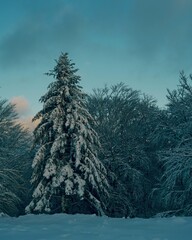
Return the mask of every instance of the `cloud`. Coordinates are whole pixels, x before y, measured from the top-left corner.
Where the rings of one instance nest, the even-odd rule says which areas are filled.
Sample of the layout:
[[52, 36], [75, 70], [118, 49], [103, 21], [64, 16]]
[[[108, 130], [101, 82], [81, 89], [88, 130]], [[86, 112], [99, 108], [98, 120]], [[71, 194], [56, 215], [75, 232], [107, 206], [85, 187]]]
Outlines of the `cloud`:
[[149, 66], [149, 63], [161, 64], [173, 66], [178, 70], [186, 65], [190, 65], [192, 52], [191, 43], [192, 39], [191, 22], [191, 12], [192, 4], [191, 0], [164, 0], [160, 1], [148, 0], [136, 0], [132, 1], [122, 0], [75, 1], [63, 0], [51, 1], [40, 0], [38, 1], [26, 1], [24, 7], [26, 12], [25, 17], [12, 33], [4, 37], [0, 43], [0, 65], [4, 68], [22, 66], [28, 64], [39, 64], [42, 58], [45, 59], [52, 58], [57, 48], [57, 53], [61, 51], [85, 50], [85, 55], [94, 54], [103, 57], [107, 56], [123, 58], [127, 61], [140, 61]]
[[71, 46], [75, 46], [77, 42], [79, 42], [83, 33], [84, 23], [84, 19], [82, 15], [75, 9], [68, 4], [63, 4], [63, 1], [59, 0], [57, 2], [43, 1], [35, 2], [32, 4], [28, 3], [26, 7], [27, 14], [23, 20], [15, 29], [12, 33], [8, 34], [1, 40], [0, 45], [0, 62], [2, 67], [13, 67], [24, 64], [30, 64], [35, 62], [39, 62], [42, 57], [47, 57], [55, 47], [59, 48], [62, 52], [63, 48], [67, 49]]
[[24, 97], [22, 96], [14, 96], [10, 101], [11, 103], [15, 105], [15, 111], [16, 111], [18, 115], [18, 119], [15, 121], [20, 124], [24, 127], [24, 128], [30, 130], [28, 131], [33, 131], [38, 124], [39, 122], [39, 120], [33, 121], [31, 120], [33, 119], [32, 112], [29, 101]]
[[28, 1], [23, 5], [26, 12], [22, 22], [15, 27], [14, 31], [4, 37], [0, 42], [0, 65], [3, 69], [40, 63], [42, 58], [43, 60], [51, 58], [57, 50], [57, 54], [63, 51], [72, 51], [81, 52], [83, 48], [85, 51], [85, 55], [90, 53], [97, 54], [101, 53], [106, 56], [112, 54], [122, 47], [117, 44], [111, 46], [109, 39], [125, 37], [124, 29], [123, 28], [127, 23], [127, 13], [128, 1], [124, 0], [115, 1], [117, 0], [99, 0], [95, 2], [85, 0], [79, 1], [71, 1], [64, 0], [50, 1], [41, 0], [39, 1]]
[[39, 120], [33, 121], [32, 122], [33, 116], [29, 116], [27, 117], [23, 117], [18, 119], [17, 122], [22, 125], [23, 128], [27, 129], [32, 132], [39, 123], [40, 122]]
[[130, 20], [127, 26], [127, 33], [128, 41], [130, 48], [135, 55], [139, 57], [144, 59], [144, 61], [149, 61], [154, 62], [154, 60], [161, 60], [166, 62], [170, 60], [170, 64], [174, 63], [174, 65], [181, 64], [182, 60], [184, 62], [189, 61], [192, 52], [192, 48], [190, 47], [192, 39], [191, 24], [191, 15], [190, 10], [192, 6], [192, 2], [180, 0], [169, 0], [157, 1], [149, 0], [143, 1], [139, 0], [135, 0], [135, 3], [132, 7], [132, 13], [130, 16]]
[[30, 112], [31, 111], [30, 106], [28, 101], [25, 97], [21, 96], [17, 96], [13, 97], [10, 101], [11, 103], [15, 105], [15, 109], [16, 111], [20, 117], [27, 116]]

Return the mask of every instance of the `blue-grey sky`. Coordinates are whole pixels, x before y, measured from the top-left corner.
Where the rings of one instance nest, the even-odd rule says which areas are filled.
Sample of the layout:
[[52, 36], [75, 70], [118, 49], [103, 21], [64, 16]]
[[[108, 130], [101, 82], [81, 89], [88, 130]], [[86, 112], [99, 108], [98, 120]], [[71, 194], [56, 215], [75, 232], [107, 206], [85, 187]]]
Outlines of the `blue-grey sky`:
[[55, 64], [54, 59], [58, 58], [61, 52], [68, 52], [70, 57], [79, 69], [79, 74], [82, 78], [81, 84], [86, 92], [91, 92], [93, 88], [102, 87], [106, 84], [111, 85], [122, 81], [133, 88], [154, 96], [158, 101], [159, 105], [163, 106], [166, 101], [166, 88], [173, 89], [178, 85], [179, 73], [183, 69], [187, 74], [192, 73], [192, 0], [98, 0], [94, 1], [90, 0], [0, 0], [0, 97], [10, 99], [16, 99], [20, 102], [26, 101], [24, 105], [29, 107], [25, 114], [35, 114], [41, 107], [37, 100], [46, 92], [48, 84], [53, 80], [43, 74], [53, 68]]

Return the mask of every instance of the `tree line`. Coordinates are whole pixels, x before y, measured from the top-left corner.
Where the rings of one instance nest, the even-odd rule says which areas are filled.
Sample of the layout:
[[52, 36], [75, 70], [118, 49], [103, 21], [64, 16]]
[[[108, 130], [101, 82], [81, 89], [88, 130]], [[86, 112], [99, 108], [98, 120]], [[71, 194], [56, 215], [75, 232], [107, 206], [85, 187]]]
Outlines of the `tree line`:
[[53, 78], [53, 82], [48, 87], [48, 91], [40, 99], [43, 108], [35, 115], [34, 120], [39, 119], [39, 123], [32, 133], [24, 129], [17, 121], [17, 116], [14, 106], [5, 100], [0, 100], [0, 211], [11, 216], [17, 216], [27, 213], [64, 213], [73, 214], [78, 213], [104, 215], [112, 217], [142, 217], [183, 215], [188, 216], [192, 215], [192, 152], [192, 94], [191, 75], [187, 76], [181, 71], [178, 85], [175, 90], [167, 92], [167, 105], [163, 109], [158, 107], [157, 103], [153, 98], [122, 83], [93, 90], [92, 94], [85, 94], [80, 85], [81, 78], [77, 74], [77, 70], [66, 52], [62, 53], [56, 62], [56, 66], [47, 75]]

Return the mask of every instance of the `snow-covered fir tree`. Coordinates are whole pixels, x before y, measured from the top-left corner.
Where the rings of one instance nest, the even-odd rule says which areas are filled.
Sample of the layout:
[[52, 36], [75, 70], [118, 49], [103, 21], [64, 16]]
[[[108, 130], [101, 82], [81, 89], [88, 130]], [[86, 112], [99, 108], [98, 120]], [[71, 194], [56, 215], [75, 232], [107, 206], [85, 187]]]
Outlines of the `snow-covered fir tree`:
[[109, 185], [106, 177], [108, 172], [98, 158], [97, 152], [100, 145], [97, 133], [92, 129], [93, 119], [85, 107], [85, 95], [82, 91], [79, 85], [80, 77], [76, 74], [77, 70], [69, 58], [67, 53], [62, 53], [58, 60], [54, 69], [47, 74], [55, 79], [48, 87], [48, 91], [40, 100], [43, 104], [43, 109], [33, 118], [41, 120], [34, 132], [34, 142], [38, 150], [32, 164], [33, 169], [32, 182], [34, 189], [32, 200], [26, 209], [26, 213], [54, 213], [58, 212], [73, 213], [85, 213], [90, 214], [94, 213], [101, 215], [106, 213], [106, 203], [109, 196]]

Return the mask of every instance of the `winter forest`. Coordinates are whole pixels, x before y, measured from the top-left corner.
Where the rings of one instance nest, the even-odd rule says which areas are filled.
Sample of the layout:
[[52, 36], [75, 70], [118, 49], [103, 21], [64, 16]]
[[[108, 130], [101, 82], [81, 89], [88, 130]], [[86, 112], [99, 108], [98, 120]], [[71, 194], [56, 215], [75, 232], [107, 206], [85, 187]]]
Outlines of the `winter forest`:
[[34, 116], [34, 121], [38, 120], [38, 124], [32, 133], [18, 124], [15, 106], [3, 99], [0, 100], [0, 212], [12, 216], [18, 216], [26, 214], [47, 214], [62, 213], [73, 214], [77, 213], [103, 215], [115, 218], [124, 217], [136, 217], [149, 218], [157, 215], [162, 217], [175, 216], [192, 216], [192, 94], [192, 75], [186, 76], [184, 72], [180, 73], [178, 85], [173, 89], [167, 90], [167, 105], [163, 108], [158, 107], [157, 103], [153, 97], [149, 96], [122, 83], [93, 90], [92, 94], [85, 94], [81, 86], [81, 79], [75, 66], [67, 53], [62, 53], [58, 59], [54, 68], [46, 76], [53, 79], [46, 92], [40, 99], [43, 108]]

